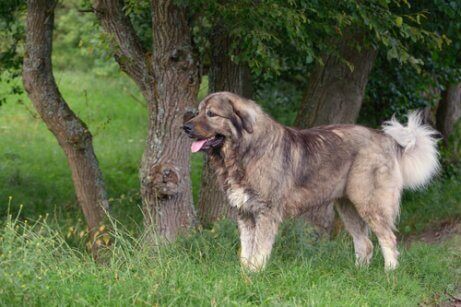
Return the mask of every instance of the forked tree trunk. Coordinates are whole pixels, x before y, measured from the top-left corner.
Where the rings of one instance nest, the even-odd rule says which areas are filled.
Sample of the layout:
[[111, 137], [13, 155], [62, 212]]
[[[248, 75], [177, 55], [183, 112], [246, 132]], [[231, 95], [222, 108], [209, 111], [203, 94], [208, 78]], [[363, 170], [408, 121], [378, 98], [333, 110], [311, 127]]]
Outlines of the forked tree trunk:
[[53, 75], [51, 59], [55, 1], [45, 0], [29, 0], [27, 6], [27, 23], [26, 42], [23, 69], [23, 78], [24, 86], [34, 106], [49, 129], [53, 133], [66, 156], [71, 172], [77, 198], [82, 209], [90, 230], [95, 231], [100, 225], [109, 206], [102, 176], [92, 145], [92, 136], [86, 125], [74, 114], [62, 97], [58, 89]]
[[456, 123], [461, 117], [461, 83], [457, 83], [455, 84], [451, 84], [447, 86], [446, 90], [442, 92], [442, 96], [437, 109], [436, 118], [436, 126], [438, 131], [442, 133], [444, 140], [446, 145], [449, 137], [453, 130]]
[[193, 204], [190, 174], [190, 149], [191, 141], [182, 130], [183, 120], [183, 115], [194, 108], [200, 83], [197, 63], [193, 53], [191, 33], [187, 20], [185, 8], [176, 6], [173, 1], [159, 0], [152, 0], [152, 7], [153, 51], [152, 66], [154, 85], [153, 100], [148, 102], [149, 124], [148, 136], [140, 170], [141, 184], [141, 190], [146, 226], [155, 225], [156, 232], [162, 237], [170, 241], [174, 239], [178, 234], [194, 225], [196, 217]]
[[173, 241], [177, 235], [194, 225], [196, 218], [192, 196], [189, 171], [190, 141], [181, 128], [184, 114], [193, 110], [195, 104], [200, 82], [197, 63], [193, 54], [190, 28], [187, 22], [186, 7], [175, 5], [174, 0], [151, 0], [153, 41], [152, 54], [144, 49], [129, 19], [124, 12], [124, 0], [93, 0], [94, 10], [104, 30], [112, 36], [114, 56], [120, 67], [137, 83], [147, 102], [148, 110], [148, 135], [140, 169], [141, 193], [143, 203], [144, 223], [150, 239], [158, 238]]
[[[251, 99], [252, 90], [249, 70], [246, 66], [237, 64], [231, 60], [229, 55], [230, 47], [230, 40], [225, 31], [218, 26], [215, 30], [211, 39], [212, 43], [211, 65], [209, 76], [209, 93], [220, 91], [229, 91]], [[203, 226], [207, 227], [216, 221], [222, 218], [229, 218], [234, 219], [236, 215], [234, 208], [228, 205], [226, 196], [218, 186], [214, 170], [210, 165], [207, 158], [205, 158], [202, 175], [202, 180], [199, 199], [199, 213], [200, 221]]]
[[[367, 81], [377, 54], [377, 49], [362, 47], [361, 52], [350, 46], [351, 41], [363, 46], [362, 37], [356, 34], [346, 34], [338, 44], [338, 55], [329, 55], [325, 57], [324, 65], [317, 64], [309, 79], [296, 120], [296, 126], [303, 128], [308, 128], [320, 125], [343, 123], [355, 123], [358, 117], [361, 108]], [[308, 212], [304, 217], [319, 228], [322, 232], [330, 234], [333, 226], [334, 216], [333, 204], [330, 204], [324, 211]], [[352, 67], [346, 64], [345, 59]]]

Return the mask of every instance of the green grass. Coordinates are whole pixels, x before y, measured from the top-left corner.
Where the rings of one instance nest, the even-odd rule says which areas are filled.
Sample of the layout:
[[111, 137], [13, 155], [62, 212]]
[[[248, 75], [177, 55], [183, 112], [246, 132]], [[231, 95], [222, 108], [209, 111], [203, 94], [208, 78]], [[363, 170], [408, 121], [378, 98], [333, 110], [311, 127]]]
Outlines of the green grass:
[[[273, 257], [266, 272], [250, 275], [242, 272], [238, 263], [238, 237], [235, 225], [224, 221], [210, 230], [197, 231], [171, 245], [148, 250], [138, 236], [142, 219], [139, 195], [138, 168], [143, 149], [146, 132], [146, 111], [135, 85], [125, 77], [96, 77], [90, 73], [60, 72], [56, 78], [64, 97], [73, 109], [88, 125], [94, 136], [94, 146], [106, 181], [114, 216], [127, 230], [114, 230], [114, 243], [97, 264], [85, 251], [80, 232], [86, 228], [76, 203], [69, 171], [64, 156], [55, 139], [36, 115], [29, 101], [23, 96], [9, 98], [8, 102], [0, 107], [0, 217], [0, 305], [111, 305], [116, 306], [161, 304], [166, 305], [340, 305], [352, 306], [377, 305], [409, 306], [421, 303], [435, 304], [446, 299], [446, 293], [454, 293], [461, 284], [460, 239], [456, 238], [439, 245], [415, 244], [406, 249], [401, 244], [401, 265], [395, 273], [384, 274], [382, 257], [377, 244], [371, 268], [357, 270], [354, 265], [354, 255], [350, 238], [343, 233], [331, 242], [318, 241], [302, 226], [290, 223], [284, 226], [276, 244]], [[400, 236], [418, 232], [440, 220], [461, 218], [461, 178], [453, 176], [440, 178], [425, 191], [404, 194], [399, 227]], [[193, 155], [192, 176], [195, 198], [200, 184], [201, 155]], [[33, 222], [47, 215], [47, 221]], [[0, 92], [6, 88], [7, 84], [0, 84]], [[201, 92], [206, 93], [206, 81]]]
[[145, 248], [138, 239], [131, 238], [126, 232], [118, 231], [114, 234], [115, 243], [99, 263], [94, 262], [87, 254], [70, 247], [64, 238], [44, 222], [31, 226], [12, 220], [4, 226], [1, 232], [1, 245], [0, 302], [5, 305], [75, 305], [98, 306], [163, 305], [183, 305], [244, 306], [261, 304], [270, 305], [367, 306], [415, 306], [421, 303], [434, 305], [447, 299], [447, 293], [453, 294], [459, 282], [461, 259], [460, 239], [433, 246], [418, 243], [408, 250], [401, 249], [401, 264], [396, 272], [387, 274], [383, 270], [383, 261], [380, 254], [374, 256], [372, 265], [367, 269], [355, 269], [351, 239], [343, 235], [330, 242], [315, 242], [285, 226], [275, 248], [275, 252], [267, 270], [258, 274], [247, 274], [240, 269], [237, 258], [238, 238], [234, 225], [223, 221], [213, 229], [195, 233], [169, 246], [152, 249]]

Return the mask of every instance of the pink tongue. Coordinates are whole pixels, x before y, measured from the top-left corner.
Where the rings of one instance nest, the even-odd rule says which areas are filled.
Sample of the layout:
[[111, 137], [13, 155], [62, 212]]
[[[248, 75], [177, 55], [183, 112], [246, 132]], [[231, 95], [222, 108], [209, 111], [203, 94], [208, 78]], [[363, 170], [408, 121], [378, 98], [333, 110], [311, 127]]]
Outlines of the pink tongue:
[[191, 151], [194, 153], [199, 151], [203, 146], [207, 140], [208, 139], [203, 139], [205, 140], [195, 141], [193, 142], [191, 146]]

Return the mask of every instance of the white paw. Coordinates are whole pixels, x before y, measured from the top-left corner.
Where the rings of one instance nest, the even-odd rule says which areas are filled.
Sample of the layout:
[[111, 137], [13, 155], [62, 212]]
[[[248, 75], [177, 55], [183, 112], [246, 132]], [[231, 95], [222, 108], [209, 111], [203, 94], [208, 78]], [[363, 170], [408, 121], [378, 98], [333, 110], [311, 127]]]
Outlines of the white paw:
[[372, 253], [371, 253], [366, 256], [356, 255], [356, 259], [355, 263], [356, 267], [368, 267], [371, 261], [372, 255]]
[[267, 262], [266, 259], [268, 257], [258, 256], [254, 256], [249, 259], [243, 258], [239, 259], [241, 260], [241, 264], [243, 268], [251, 272], [258, 272], [262, 271], [265, 267]]
[[398, 260], [396, 259], [392, 259], [390, 260], [386, 260], [385, 263], [385, 271], [394, 271], [398, 266]]

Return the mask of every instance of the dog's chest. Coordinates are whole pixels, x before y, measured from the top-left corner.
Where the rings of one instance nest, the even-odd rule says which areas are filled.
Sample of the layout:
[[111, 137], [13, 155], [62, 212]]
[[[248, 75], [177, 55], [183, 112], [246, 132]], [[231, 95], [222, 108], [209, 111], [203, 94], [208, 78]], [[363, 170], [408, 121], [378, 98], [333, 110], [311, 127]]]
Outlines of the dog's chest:
[[250, 199], [250, 195], [246, 192], [244, 188], [240, 187], [234, 187], [236, 188], [229, 187], [226, 192], [228, 200], [231, 206], [235, 207], [238, 209], [242, 208], [248, 201]]

